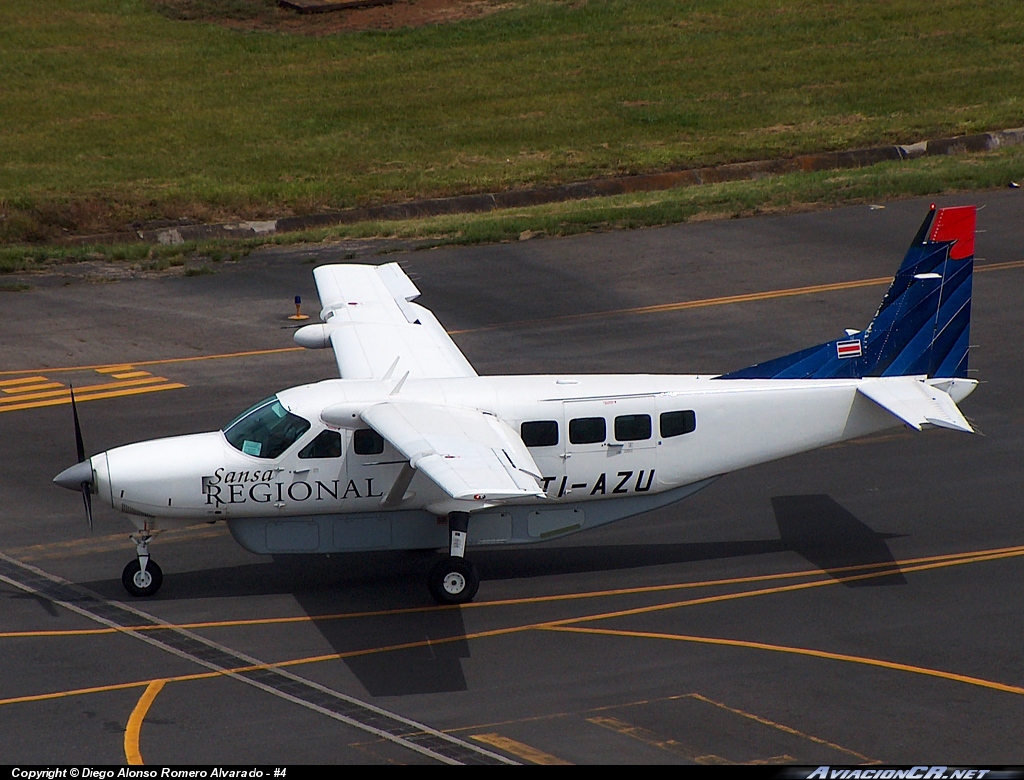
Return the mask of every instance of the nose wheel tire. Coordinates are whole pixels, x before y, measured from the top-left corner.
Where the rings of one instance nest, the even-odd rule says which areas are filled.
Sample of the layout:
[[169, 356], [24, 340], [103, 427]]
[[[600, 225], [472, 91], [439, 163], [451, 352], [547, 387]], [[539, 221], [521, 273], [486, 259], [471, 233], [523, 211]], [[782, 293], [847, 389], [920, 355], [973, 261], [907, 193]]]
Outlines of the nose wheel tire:
[[162, 584], [163, 576], [160, 567], [152, 560], [148, 561], [145, 573], [142, 572], [140, 563], [137, 559], [128, 563], [122, 573], [122, 585], [132, 596], [141, 597], [151, 596], [157, 592]]
[[471, 563], [462, 558], [446, 557], [433, 566], [428, 578], [428, 586], [431, 594], [438, 603], [445, 604], [460, 604], [470, 602], [476, 594], [479, 586], [479, 577], [475, 566]]

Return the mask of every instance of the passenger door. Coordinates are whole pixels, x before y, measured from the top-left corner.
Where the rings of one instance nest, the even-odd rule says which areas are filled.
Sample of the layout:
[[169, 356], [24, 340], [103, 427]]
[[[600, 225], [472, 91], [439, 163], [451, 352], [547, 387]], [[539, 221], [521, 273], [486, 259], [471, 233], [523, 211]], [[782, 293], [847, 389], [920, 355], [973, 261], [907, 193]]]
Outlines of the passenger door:
[[611, 399], [583, 402], [566, 402], [564, 406], [566, 437], [566, 478], [562, 498], [572, 496], [573, 500], [581, 500], [620, 496], [649, 491], [654, 483], [657, 450], [656, 421], [653, 398], [644, 397], [635, 399]]

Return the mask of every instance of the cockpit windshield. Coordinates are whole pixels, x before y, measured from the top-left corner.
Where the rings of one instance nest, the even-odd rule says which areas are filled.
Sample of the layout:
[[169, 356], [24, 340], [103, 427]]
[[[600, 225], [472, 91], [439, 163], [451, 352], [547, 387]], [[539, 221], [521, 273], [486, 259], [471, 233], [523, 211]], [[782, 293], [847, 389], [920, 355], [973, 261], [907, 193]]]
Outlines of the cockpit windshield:
[[222, 430], [231, 445], [245, 454], [261, 458], [273, 459], [278, 457], [300, 438], [310, 427], [310, 422], [287, 411], [276, 397], [272, 396], [249, 409]]

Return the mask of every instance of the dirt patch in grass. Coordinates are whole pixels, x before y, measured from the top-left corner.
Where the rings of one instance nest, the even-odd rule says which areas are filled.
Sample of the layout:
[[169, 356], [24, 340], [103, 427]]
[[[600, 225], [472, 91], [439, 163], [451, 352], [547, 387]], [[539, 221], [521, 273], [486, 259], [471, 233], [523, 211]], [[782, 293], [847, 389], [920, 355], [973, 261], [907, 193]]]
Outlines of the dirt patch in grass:
[[384, 30], [447, 23], [476, 18], [516, 6], [515, 2], [496, 0], [399, 0], [389, 5], [356, 8], [313, 14], [301, 14], [293, 10], [279, 7], [276, 0], [151, 0], [161, 14], [174, 19], [212, 23], [240, 30], [268, 30], [317, 36], [368, 30]]

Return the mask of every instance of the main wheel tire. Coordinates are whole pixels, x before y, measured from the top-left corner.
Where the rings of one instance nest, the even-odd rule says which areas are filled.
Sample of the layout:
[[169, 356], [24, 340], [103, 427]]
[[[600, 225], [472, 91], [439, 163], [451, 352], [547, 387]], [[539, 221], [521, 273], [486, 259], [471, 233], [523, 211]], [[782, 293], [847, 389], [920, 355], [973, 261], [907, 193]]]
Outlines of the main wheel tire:
[[151, 596], [157, 592], [162, 584], [163, 577], [161, 568], [151, 559], [147, 562], [146, 573], [142, 572], [139, 560], [135, 559], [128, 563], [122, 573], [122, 585], [132, 596], [141, 597]]
[[471, 563], [462, 558], [446, 557], [433, 566], [428, 578], [428, 586], [431, 594], [438, 603], [445, 604], [460, 604], [470, 602], [476, 594], [479, 586], [479, 577], [475, 566]]

